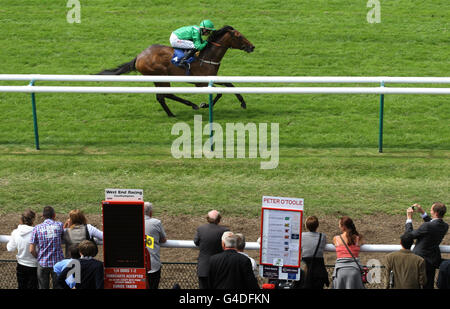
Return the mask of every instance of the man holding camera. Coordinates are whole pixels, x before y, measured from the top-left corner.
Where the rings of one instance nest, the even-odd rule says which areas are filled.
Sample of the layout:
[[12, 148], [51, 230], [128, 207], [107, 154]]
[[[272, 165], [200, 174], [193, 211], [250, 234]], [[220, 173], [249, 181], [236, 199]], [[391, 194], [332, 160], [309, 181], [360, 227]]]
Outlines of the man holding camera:
[[[436, 202], [431, 205], [430, 216], [425, 212], [419, 204], [415, 204], [407, 209], [407, 217], [405, 229], [406, 232], [410, 232], [412, 236], [416, 241], [415, 247], [412, 251], [417, 255], [422, 257], [425, 261], [427, 277], [427, 282], [424, 288], [427, 289], [433, 289], [435, 280], [435, 271], [439, 266], [441, 262], [441, 255], [439, 245], [446, 234], [448, 230], [448, 224], [443, 219], [446, 212], [446, 206], [442, 203]], [[415, 230], [413, 229], [412, 220], [412, 216], [414, 212], [420, 213], [425, 223]]]

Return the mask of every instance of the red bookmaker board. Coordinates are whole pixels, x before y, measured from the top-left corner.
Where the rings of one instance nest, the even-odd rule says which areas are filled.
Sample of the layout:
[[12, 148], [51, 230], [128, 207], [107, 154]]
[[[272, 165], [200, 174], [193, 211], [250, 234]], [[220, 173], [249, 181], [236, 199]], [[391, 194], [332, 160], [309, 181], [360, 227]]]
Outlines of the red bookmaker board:
[[104, 289], [145, 289], [147, 285], [146, 273], [145, 244], [144, 206], [144, 202], [140, 201], [102, 201], [103, 230], [104, 276]]

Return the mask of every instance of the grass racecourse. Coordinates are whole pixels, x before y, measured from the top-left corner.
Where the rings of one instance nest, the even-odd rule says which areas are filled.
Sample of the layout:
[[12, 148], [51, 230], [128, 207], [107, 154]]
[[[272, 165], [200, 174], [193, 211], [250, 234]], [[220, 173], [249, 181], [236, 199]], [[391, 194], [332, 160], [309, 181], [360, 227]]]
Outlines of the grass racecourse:
[[[449, 204], [450, 132], [450, 95], [385, 95], [384, 152], [378, 154], [379, 95], [244, 95], [248, 109], [242, 110], [233, 94], [224, 95], [215, 108], [215, 121], [225, 128], [227, 123], [262, 124], [279, 123], [279, 163], [277, 169], [260, 169], [263, 158], [173, 158], [170, 147], [178, 136], [170, 134], [174, 125], [183, 121], [193, 128], [194, 115], [201, 115], [205, 126], [208, 120], [208, 109], [195, 110], [171, 100], [168, 105], [177, 117], [169, 119], [152, 94], [36, 94], [41, 150], [34, 150], [34, 137], [30, 94], [0, 92], [0, 213], [17, 212], [29, 207], [39, 211], [46, 205], [53, 205], [59, 213], [78, 207], [89, 213], [99, 213], [105, 187], [143, 189], [145, 199], [153, 201], [159, 210], [171, 214], [204, 214], [208, 209], [217, 208], [227, 215], [259, 216], [262, 195], [305, 198], [305, 214], [348, 214], [353, 216], [379, 213], [402, 214], [411, 203], [418, 202], [429, 207], [434, 200]], [[155, 43], [168, 45], [171, 31], [181, 26], [197, 24], [204, 18], [212, 19], [216, 26], [231, 25], [248, 38], [256, 47], [252, 54], [229, 49], [222, 62], [219, 75], [228, 76], [450, 76], [450, 4], [449, 0], [417, 1], [380, 1], [380, 22], [370, 23], [366, 17], [371, 9], [365, 0], [269, 1], [175, 1], [81, 0], [80, 23], [69, 23], [67, 1], [0, 0], [0, 74], [93, 74], [129, 61], [148, 46]], [[100, 83], [72, 83], [40, 82], [36, 85], [104, 85]], [[181, 95], [199, 104], [207, 101], [208, 95]], [[24, 83], [0, 81], [1, 85], [24, 85]], [[135, 83], [118, 83], [113, 85], [143, 86]], [[413, 85], [418, 86], [445, 87], [450, 85]]]

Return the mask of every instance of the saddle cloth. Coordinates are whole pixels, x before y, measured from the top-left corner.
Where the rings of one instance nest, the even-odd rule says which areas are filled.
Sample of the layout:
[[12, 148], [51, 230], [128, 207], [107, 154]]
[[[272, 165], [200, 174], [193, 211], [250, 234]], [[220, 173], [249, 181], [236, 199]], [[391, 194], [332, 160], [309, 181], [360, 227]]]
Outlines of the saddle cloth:
[[[174, 65], [179, 66], [180, 61], [182, 58], [189, 50], [187, 50], [175, 48], [174, 50], [174, 54], [171, 60], [171, 61]], [[188, 59], [184, 62], [190, 64], [191, 63], [195, 60], [195, 56], [193, 56]]]

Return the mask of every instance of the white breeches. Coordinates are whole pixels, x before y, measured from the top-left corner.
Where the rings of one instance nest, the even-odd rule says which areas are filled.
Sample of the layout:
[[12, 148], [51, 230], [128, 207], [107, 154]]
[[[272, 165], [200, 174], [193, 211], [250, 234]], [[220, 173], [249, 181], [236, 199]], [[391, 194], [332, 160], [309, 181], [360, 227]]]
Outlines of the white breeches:
[[170, 37], [170, 43], [172, 47], [182, 49], [194, 49], [195, 47], [193, 42], [188, 40], [180, 40], [173, 32]]

